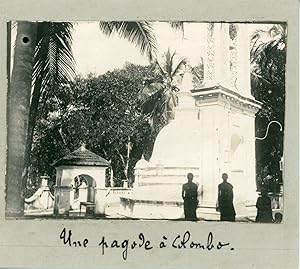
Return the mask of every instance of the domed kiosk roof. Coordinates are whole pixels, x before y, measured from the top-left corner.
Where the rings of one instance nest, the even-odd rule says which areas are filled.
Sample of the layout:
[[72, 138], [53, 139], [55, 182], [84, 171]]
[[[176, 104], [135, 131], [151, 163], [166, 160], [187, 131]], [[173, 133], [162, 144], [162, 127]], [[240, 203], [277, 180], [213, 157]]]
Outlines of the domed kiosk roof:
[[107, 167], [111, 165], [108, 161], [94, 153], [90, 151], [85, 148], [85, 145], [82, 145], [81, 147], [69, 154], [60, 159], [55, 162], [54, 162], [53, 166], [57, 167], [60, 166], [66, 165], [87, 166], [98, 166]]

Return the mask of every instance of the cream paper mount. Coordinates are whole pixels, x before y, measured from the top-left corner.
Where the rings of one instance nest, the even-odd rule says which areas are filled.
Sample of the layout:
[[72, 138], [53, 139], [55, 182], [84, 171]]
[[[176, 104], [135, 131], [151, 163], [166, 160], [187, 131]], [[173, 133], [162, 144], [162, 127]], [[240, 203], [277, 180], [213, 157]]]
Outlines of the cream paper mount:
[[[174, 2], [170, 1], [124, 1], [91, 1], [87, 2], [73, 1], [54, 1], [38, 2], [29, 0], [25, 3], [19, 1], [1, 2], [0, 50], [1, 54], [0, 76], [2, 111], [0, 121], [2, 125], [0, 167], [1, 212], [0, 267], [10, 267], [57, 268], [61, 267], [140, 268], [183, 268], [298, 268], [298, 113], [298, 10], [295, 1], [230, 1], [225, 3], [201, 1]], [[193, 87], [193, 79], [185, 74], [180, 82], [179, 106], [175, 112], [175, 119], [159, 135], [150, 162], [141, 160], [136, 167], [136, 178], [139, 188], [134, 192], [127, 186], [109, 190], [103, 185], [104, 167], [111, 165], [95, 156], [88, 144], [74, 147], [76, 157], [90, 158], [95, 165], [79, 161], [80, 173], [74, 165], [65, 164], [75, 155], [65, 159], [57, 169], [62, 176], [65, 170], [72, 178], [65, 184], [64, 178], [59, 182], [53, 197], [44, 180], [41, 185], [40, 192], [25, 202], [34, 208], [46, 202], [46, 208], [53, 208], [53, 217], [32, 214], [19, 218], [5, 218], [6, 196], [5, 181], [7, 142], [10, 136], [7, 125], [8, 111], [13, 111], [7, 105], [7, 25], [9, 21], [32, 21], [77, 22], [80, 28], [85, 22], [112, 21], [154, 21], [159, 27], [157, 39], [162, 41], [159, 50], [163, 51], [168, 47], [165, 40], [175, 45], [177, 54], [181, 55], [187, 51], [190, 67], [196, 66], [205, 44], [210, 41], [209, 58], [203, 57], [205, 84], [190, 91], [185, 90]], [[225, 40], [221, 33], [231, 24], [238, 25], [240, 29], [246, 26], [275, 24], [287, 26], [285, 93], [284, 137], [282, 170], [284, 203], [276, 212], [283, 213], [282, 223], [253, 223], [256, 213], [244, 213], [250, 208], [246, 201], [256, 200], [255, 182], [247, 179], [255, 176], [255, 153], [254, 116], [263, 104], [252, 98], [249, 78], [243, 74], [249, 69], [249, 62], [243, 58], [245, 36]], [[233, 184], [236, 222], [219, 222], [219, 213], [215, 210], [217, 189], [223, 171], [230, 171], [228, 181]], [[181, 195], [181, 187], [188, 172], [192, 172], [198, 187], [198, 197], [200, 206], [197, 210], [198, 221], [183, 221], [184, 204]], [[81, 45], [86, 40], [96, 40], [89, 33], [93, 24], [89, 23], [82, 31], [81, 36], [73, 36], [77, 47], [78, 67], [82, 68], [84, 55], [88, 50], [92, 53], [97, 46], [91, 42]], [[162, 22], [168, 21], [185, 21], [194, 27], [187, 27], [184, 41], [180, 44], [178, 34], [173, 37]], [[122, 217], [114, 217], [119, 211], [112, 208], [116, 201], [111, 199], [110, 213], [113, 217], [103, 218], [105, 204], [95, 203], [113, 194], [121, 201]], [[147, 63], [136, 48], [118, 46], [120, 58], [135, 51], [130, 61], [140, 64]], [[199, 25], [208, 25], [214, 21], [213, 41], [207, 40], [208, 34], [200, 31], [198, 36], [195, 31]], [[73, 179], [79, 174], [90, 175], [79, 190], [73, 190], [74, 184]], [[215, 161], [213, 140], [204, 140], [215, 136], [223, 150]], [[89, 61], [87, 71], [106, 73], [106, 69]], [[71, 204], [85, 212], [87, 217], [78, 217], [69, 213]], [[227, 123], [244, 130], [237, 135], [228, 133]], [[206, 157], [210, 164], [219, 168], [210, 173], [206, 163], [202, 161]], [[94, 196], [87, 189], [82, 191], [84, 185], [95, 187]], [[35, 205], [36, 198], [46, 194], [45, 199]], [[75, 195], [86, 198], [75, 205]], [[221, 121], [212, 123], [211, 112]], [[201, 128], [191, 130], [194, 120]], [[88, 211], [100, 213], [96, 218], [90, 216]], [[104, 64], [110, 63], [110, 59], [102, 58]], [[229, 44], [230, 50], [224, 51], [225, 44]], [[240, 185], [241, 173], [245, 182]], [[275, 124], [269, 128], [281, 128]], [[178, 152], [170, 151], [170, 145]], [[216, 178], [214, 183], [209, 178]], [[198, 141], [213, 141], [208, 143]], [[245, 216], [251, 218], [245, 221]]]

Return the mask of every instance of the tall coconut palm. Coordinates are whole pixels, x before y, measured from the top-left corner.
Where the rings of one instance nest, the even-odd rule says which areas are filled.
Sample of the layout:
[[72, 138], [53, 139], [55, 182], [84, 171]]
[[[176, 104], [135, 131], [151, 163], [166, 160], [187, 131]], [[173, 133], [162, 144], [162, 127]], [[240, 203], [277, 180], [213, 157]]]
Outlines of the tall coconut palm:
[[145, 80], [143, 88], [139, 94], [139, 97], [142, 103], [142, 110], [152, 130], [149, 145], [149, 152], [147, 152], [145, 157], [149, 159], [151, 155], [153, 145], [158, 133], [170, 120], [174, 119], [174, 108], [177, 106], [178, 102], [177, 94], [179, 90], [178, 86], [182, 79], [187, 63], [184, 58], [177, 61], [175, 59], [176, 52], [171, 53], [169, 49], [164, 55], [163, 60], [161, 63], [157, 60], [153, 62], [153, 67], [158, 77]]
[[[284, 125], [285, 97], [285, 75], [286, 53], [287, 29], [285, 24], [276, 24], [267, 31], [256, 31], [252, 38], [251, 61], [251, 84], [252, 92], [255, 98], [263, 103], [263, 107], [256, 117], [256, 135], [260, 137], [264, 136], [269, 122], [274, 120], [280, 122], [283, 127]], [[256, 146], [257, 174], [259, 179], [266, 176], [264, 171], [268, 170], [269, 175], [273, 175], [273, 179], [279, 179], [279, 183], [282, 179], [279, 163], [283, 154], [283, 133], [278, 126], [272, 125], [266, 139], [257, 141]], [[274, 191], [274, 188], [270, 188], [269, 191]], [[260, 183], [257, 188], [261, 188]]]
[[14, 217], [22, 215], [24, 206], [23, 187], [22, 177], [24, 172], [25, 164], [25, 160], [24, 155], [27, 136], [28, 120], [31, 92], [32, 78], [37, 32], [37, 23], [27, 22], [20, 22], [18, 26], [15, 49], [12, 74], [8, 91], [7, 113], [8, 129], [7, 148], [8, 146], [7, 157], [6, 190], [6, 215]]
[[[48, 23], [18, 22], [17, 31], [17, 39], [14, 54], [14, 62], [8, 94], [8, 142], [6, 188], [6, 216], [23, 216], [24, 199], [23, 195], [24, 183], [24, 178], [27, 172], [28, 160], [32, 142], [32, 137], [41, 98], [46, 98], [50, 90], [60, 83], [69, 79], [74, 75], [74, 61], [71, 49], [71, 38], [72, 24], [68, 23]], [[151, 61], [152, 61], [156, 52], [156, 40], [152, 31], [152, 27], [151, 23], [145, 22], [101, 22], [99, 25], [101, 30], [107, 35], [115, 33], [131, 42], [140, 48], [142, 53], [146, 53]]]
[[158, 80], [145, 80], [145, 86], [140, 93], [140, 98], [143, 102], [142, 107], [145, 114], [148, 118], [151, 126], [154, 127], [156, 121], [163, 121], [165, 124], [174, 118], [174, 108], [178, 103], [177, 97], [177, 93], [180, 89], [178, 87], [183, 75], [187, 63], [184, 58], [179, 60], [179, 62], [176, 62], [175, 59], [176, 52], [171, 53], [169, 49], [164, 55], [163, 62], [155, 61], [153, 65], [158, 76]]
[[43, 22], [38, 24], [37, 33], [37, 39], [34, 58], [34, 63], [32, 77], [33, 84], [31, 98], [29, 114], [28, 131], [25, 154], [25, 172], [23, 177], [26, 181], [28, 168], [30, 161], [30, 153], [32, 145], [33, 135], [38, 115], [42, 113], [42, 107], [38, 107], [46, 101], [50, 93], [55, 94], [55, 89], [62, 83], [66, 83], [75, 77], [75, 62], [72, 53], [71, 44], [72, 46], [72, 37], [73, 23], [63, 23]]

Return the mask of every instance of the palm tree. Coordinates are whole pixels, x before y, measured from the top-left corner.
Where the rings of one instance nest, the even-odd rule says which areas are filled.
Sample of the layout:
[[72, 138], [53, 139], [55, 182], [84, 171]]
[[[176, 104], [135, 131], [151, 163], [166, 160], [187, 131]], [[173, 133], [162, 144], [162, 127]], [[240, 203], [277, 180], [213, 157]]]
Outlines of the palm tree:
[[178, 85], [182, 79], [183, 73], [186, 67], [187, 61], [183, 58], [177, 64], [174, 59], [176, 52], [171, 53], [169, 49], [164, 55], [163, 63], [160, 63], [157, 59], [153, 65], [158, 76], [158, 80], [145, 80], [145, 85], [141, 92], [139, 97], [143, 102], [143, 106], [142, 104], [143, 111], [148, 118], [151, 126], [154, 127], [155, 120], [161, 121], [167, 123], [174, 118], [174, 107], [178, 105], [177, 94], [179, 90]]
[[117, 22], [116, 21], [112, 22], [99, 22], [99, 27], [102, 32], [108, 36], [110, 36], [116, 32], [120, 37], [125, 39], [129, 41], [139, 48], [142, 54], [146, 54], [150, 62], [154, 60], [156, 56], [157, 47], [156, 43], [157, 43], [155, 36], [153, 32], [153, 27], [151, 22], [143, 21], [133, 21], [129, 22], [121, 21]]
[[287, 29], [285, 24], [276, 24], [267, 31], [259, 30], [255, 31], [251, 39], [252, 46], [251, 51], [251, 72], [252, 78], [256, 84], [264, 82], [270, 84], [278, 83], [279, 82], [284, 83], [284, 81], [280, 81], [278, 76], [277, 69], [279, 64], [285, 65], [285, 58], [280, 57], [278, 58], [274, 58], [275, 55], [280, 56], [277, 52], [286, 51], [287, 33]]
[[[6, 216], [10, 217], [22, 216], [24, 204], [23, 190], [28, 166], [33, 133], [36, 120], [41, 99], [46, 100], [49, 93], [54, 88], [60, 83], [65, 82], [74, 76], [74, 60], [72, 54], [71, 45], [72, 41], [71, 34], [73, 27], [72, 23], [52, 23], [18, 22], [17, 27], [17, 37], [14, 53], [14, 61], [10, 84], [8, 91], [8, 141], [6, 188]], [[156, 51], [156, 40], [152, 30], [152, 25], [148, 22], [100, 22], [99, 27], [107, 36], [116, 33], [120, 36], [128, 40], [140, 48], [141, 52], [147, 54], [151, 62], [154, 59]]]
[[[252, 38], [251, 61], [251, 83], [252, 93], [256, 99], [262, 102], [263, 106], [256, 118], [256, 136], [260, 137], [264, 136], [268, 123], [273, 120], [279, 121], [283, 127], [284, 125], [285, 97], [285, 75], [286, 53], [287, 31], [286, 24], [276, 24], [267, 31], [256, 31]], [[274, 179], [279, 179], [279, 182], [282, 182], [282, 177], [279, 165], [280, 160], [283, 155], [283, 133], [277, 125], [272, 126], [266, 139], [257, 141], [256, 146], [257, 178], [263, 178], [267, 169]], [[257, 188], [261, 188], [260, 183]], [[269, 190], [274, 192], [274, 188]]]
[[[157, 74], [157, 78], [146, 79], [144, 82], [144, 87], [139, 94], [139, 97], [142, 103], [142, 110], [150, 126], [152, 131], [150, 144], [153, 144], [158, 133], [170, 120], [174, 119], [174, 108], [177, 106], [178, 102], [177, 94], [179, 90], [178, 85], [180, 83], [187, 64], [186, 59], [183, 58], [176, 62], [175, 59], [176, 52], [171, 53], [169, 49], [164, 55], [163, 60], [161, 63], [157, 60], [153, 62], [153, 67]], [[151, 152], [146, 155], [148, 155], [147, 160], [150, 156]], [[150, 145], [150, 151], [152, 147]]]
[[72, 53], [71, 44], [72, 46], [72, 39], [73, 23], [63, 23], [43, 22], [38, 24], [37, 31], [37, 39], [35, 51], [32, 78], [32, 85], [33, 83], [29, 113], [28, 130], [25, 153], [25, 172], [22, 179], [26, 181], [28, 171], [28, 167], [30, 163], [30, 155], [33, 139], [34, 129], [38, 118], [43, 112], [44, 105], [50, 94], [55, 94], [56, 90], [61, 83], [66, 83], [75, 77], [75, 62]]
[[30, 22], [20, 22], [18, 26], [12, 74], [11, 79], [9, 84], [8, 95], [7, 115], [8, 127], [7, 131], [9, 135], [7, 141], [8, 150], [7, 153], [7, 164], [6, 187], [6, 215], [14, 217], [22, 215], [24, 204], [22, 175], [24, 171], [25, 162], [24, 155], [27, 136], [28, 120], [28, 115], [30, 104], [31, 89], [34, 57], [37, 33], [37, 24]]

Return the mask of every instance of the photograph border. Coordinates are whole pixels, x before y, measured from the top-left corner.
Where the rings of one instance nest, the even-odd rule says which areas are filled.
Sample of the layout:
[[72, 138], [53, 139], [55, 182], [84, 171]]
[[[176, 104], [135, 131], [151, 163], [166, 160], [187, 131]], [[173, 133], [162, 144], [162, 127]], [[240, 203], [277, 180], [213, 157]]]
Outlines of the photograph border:
[[[6, 113], [0, 113], [1, 130], [0, 135], [0, 172], [1, 176], [0, 187], [1, 192], [0, 199], [0, 235], [0, 267], [75, 267], [134, 268], [183, 268], [189, 261], [188, 268], [230, 268], [237, 265], [241, 268], [296, 268], [298, 263], [298, 192], [299, 188], [298, 177], [299, 114], [298, 107], [299, 100], [298, 87], [298, 2], [293, 0], [265, 1], [249, 1], [239, 0], [227, 2], [186, 0], [184, 3], [168, 1], [143, 1], [131, 0], [126, 3], [119, 1], [94, 1], [84, 2], [55, 1], [39, 2], [31, 0], [24, 2], [14, 0], [9, 3], [1, 0], [0, 7], [0, 48], [2, 63], [0, 67], [1, 106], [6, 112], [6, 22], [12, 20], [92, 21], [97, 20], [156, 20], [165, 21], [176, 20], [205, 22], [210, 21], [242, 22], [249, 21], [288, 22], [288, 36], [286, 74], [286, 94], [284, 148], [285, 167], [284, 176], [284, 219], [282, 224], [274, 225], [267, 224], [207, 222], [207, 223], [151, 221], [71, 220], [60, 219], [54, 220], [4, 220], [5, 204], [6, 123]], [[122, 239], [137, 240], [140, 232], [152, 242], [160, 242], [163, 236], [174, 238], [178, 235], [182, 235], [188, 230], [194, 241], [206, 241], [208, 233], [212, 232], [216, 240], [227, 241], [234, 247], [234, 251], [208, 252], [191, 249], [157, 248], [147, 251], [140, 249], [130, 252], [126, 261], [122, 260], [122, 251], [118, 249], [114, 250], [107, 249], [103, 256], [98, 245], [103, 235], [108, 239]], [[64, 228], [72, 230], [73, 237], [77, 240], [89, 239], [91, 247], [86, 249], [65, 246], [61, 241], [60, 234]]]

